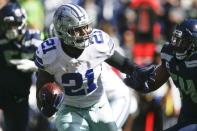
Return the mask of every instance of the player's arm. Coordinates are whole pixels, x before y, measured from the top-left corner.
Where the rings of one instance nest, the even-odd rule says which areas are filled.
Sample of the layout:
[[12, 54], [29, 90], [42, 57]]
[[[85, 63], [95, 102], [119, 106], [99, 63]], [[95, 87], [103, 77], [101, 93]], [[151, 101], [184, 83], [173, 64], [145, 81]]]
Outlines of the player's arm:
[[132, 61], [125, 57], [121, 55], [121, 54], [116, 51], [114, 51], [113, 55], [109, 58], [106, 60], [104, 61], [106, 62], [110, 65], [116, 68], [122, 72], [126, 74], [130, 74], [135, 68], [135, 66]]
[[41, 69], [38, 69], [37, 74], [36, 88], [37, 90], [36, 89], [36, 94], [39, 92], [40, 88], [44, 86], [44, 84], [51, 82], [54, 82], [54, 77], [47, 72]]
[[156, 69], [154, 75], [155, 73], [155, 75], [153, 79], [155, 80], [153, 84], [152, 82], [152, 85], [149, 86], [152, 86], [153, 89], [157, 89], [162, 86], [166, 81], [167, 83], [167, 79], [168, 80], [170, 75], [169, 74], [164, 64], [160, 64]]
[[40, 97], [39, 92], [40, 94], [40, 89], [46, 84], [50, 82], [54, 82], [54, 77], [47, 72], [41, 69], [38, 69], [37, 74], [36, 88], [36, 92], [37, 104], [38, 108], [44, 115], [49, 117], [53, 115], [56, 111], [54, 108], [49, 109], [50, 104], [46, 106], [47, 102], [45, 97], [44, 99], [44, 95], [43, 97]]
[[40, 95], [38, 95], [40, 90], [46, 83], [53, 82], [54, 80], [53, 76], [51, 75], [47, 72], [41, 69], [38, 69], [37, 74], [36, 88], [36, 92], [37, 104], [39, 108], [41, 106], [40, 103], [41, 105], [40, 101], [41, 101], [38, 96]]
[[161, 65], [155, 66], [153, 65], [141, 68], [136, 69], [134, 72], [127, 76], [127, 77], [124, 81], [128, 86], [136, 90], [137, 91], [144, 93], [147, 93], [155, 90], [162, 86], [168, 79], [170, 75], [169, 74], [166, 69], [165, 65], [163, 64], [159, 64]]

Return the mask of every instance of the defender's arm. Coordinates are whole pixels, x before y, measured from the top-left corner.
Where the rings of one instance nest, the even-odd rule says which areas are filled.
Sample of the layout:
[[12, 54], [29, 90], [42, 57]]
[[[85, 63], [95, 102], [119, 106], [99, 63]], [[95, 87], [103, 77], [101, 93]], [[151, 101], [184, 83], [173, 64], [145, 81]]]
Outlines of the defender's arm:
[[144, 93], [148, 93], [157, 89], [163, 85], [168, 79], [170, 75], [169, 74], [166, 69], [165, 65], [163, 64], [161, 64], [156, 67], [152, 65], [150, 66], [145, 67], [136, 69], [134, 72], [129, 75], [128, 76], [128, 77], [124, 79], [124, 82], [130, 87], [140, 92]]
[[156, 69], [155, 72], [155, 78], [154, 76], [155, 81], [152, 85], [152, 88], [156, 90], [157, 89], [163, 85], [168, 79], [170, 75], [169, 74], [164, 64], [160, 64]]

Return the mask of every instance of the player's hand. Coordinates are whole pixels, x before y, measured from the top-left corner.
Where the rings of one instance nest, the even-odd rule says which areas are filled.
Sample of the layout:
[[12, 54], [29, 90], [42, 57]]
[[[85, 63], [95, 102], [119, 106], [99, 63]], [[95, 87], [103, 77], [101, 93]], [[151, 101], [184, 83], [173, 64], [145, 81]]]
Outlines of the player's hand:
[[[46, 117], [50, 117], [54, 115], [58, 110], [58, 109], [64, 98], [64, 94], [60, 89], [56, 90], [51, 90], [51, 89], [47, 87], [45, 88], [44, 86], [44, 88], [38, 91], [37, 96], [37, 104], [39, 109]], [[51, 86], [53, 86], [52, 84]]]
[[128, 74], [124, 80], [124, 83], [128, 86], [138, 91], [140, 91], [145, 92], [149, 90], [149, 86], [148, 84], [149, 82], [153, 82], [156, 80], [154, 79], [155, 73], [155, 66], [153, 65], [149, 65], [151, 66], [146, 66], [141, 68], [137, 68], [130, 74]]
[[10, 60], [10, 63], [14, 64], [15, 66], [16, 64], [17, 69], [22, 71], [25, 72], [32, 71], [36, 71], [37, 69], [37, 68], [33, 61], [32, 61], [28, 59], [14, 59]]
[[37, 39], [32, 38], [34, 39], [32, 39], [27, 41], [24, 41], [22, 42], [23, 48], [28, 48], [32, 46], [37, 47], [44, 41]]
[[59, 105], [62, 103], [64, 97], [63, 93], [62, 95], [55, 95], [53, 100], [51, 100], [51, 102], [48, 101], [45, 95], [42, 95], [41, 99], [40, 97], [39, 100], [37, 102], [39, 110], [47, 117], [50, 117], [54, 115], [58, 110]]

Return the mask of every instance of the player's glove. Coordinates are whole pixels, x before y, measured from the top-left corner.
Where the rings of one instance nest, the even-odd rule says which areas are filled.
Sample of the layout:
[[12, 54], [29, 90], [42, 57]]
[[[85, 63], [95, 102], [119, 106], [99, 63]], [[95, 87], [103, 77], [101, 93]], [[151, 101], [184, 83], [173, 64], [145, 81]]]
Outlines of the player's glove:
[[10, 60], [10, 63], [13, 63], [11, 64], [16, 65], [17, 69], [22, 71], [25, 72], [32, 71], [36, 71], [37, 69], [37, 68], [33, 61], [32, 61], [28, 59], [14, 59]]
[[41, 94], [41, 93], [40, 91], [37, 97], [37, 104], [38, 108], [46, 117], [50, 117], [54, 115], [58, 110], [58, 108], [62, 102], [64, 98], [64, 96], [63, 92], [59, 94], [55, 94], [52, 99], [50, 96], [50, 98], [45, 94]]
[[145, 93], [150, 91], [151, 90], [149, 86], [149, 82], [150, 83], [155, 81], [154, 76], [155, 76], [155, 72], [154, 72], [156, 67], [153, 65], [149, 65], [151, 66], [147, 66], [140, 68], [139, 67], [134, 70], [131, 74], [128, 74], [124, 80], [124, 83], [128, 86], [136, 90], [137, 91]]

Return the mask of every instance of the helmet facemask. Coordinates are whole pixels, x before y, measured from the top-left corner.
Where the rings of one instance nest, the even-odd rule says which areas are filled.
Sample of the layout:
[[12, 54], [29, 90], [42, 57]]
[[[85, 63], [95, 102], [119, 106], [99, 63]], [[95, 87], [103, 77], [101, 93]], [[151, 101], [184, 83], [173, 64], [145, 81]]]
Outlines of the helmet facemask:
[[92, 29], [89, 25], [86, 25], [81, 27], [69, 29], [68, 32], [69, 36], [71, 40], [72, 44], [74, 44], [74, 46], [80, 49], [84, 49], [86, 47], [90, 45], [90, 41]]
[[9, 40], [15, 39], [20, 35], [25, 33], [26, 28], [26, 24], [25, 20], [21, 22], [7, 22], [8, 26], [6, 27], [7, 29], [5, 33], [6, 37], [6, 38], [11, 39]]
[[[67, 31], [55, 31], [57, 34], [65, 43], [66, 44], [70, 46], [77, 47], [75, 48], [83, 49], [87, 47], [91, 44], [91, 40], [90, 42], [91, 38], [92, 28], [87, 25], [85, 26], [83, 26], [81, 27], [68, 29]], [[81, 36], [82, 32], [84, 32], [83, 36], [82, 34]]]
[[183, 60], [187, 58], [189, 56], [190, 56], [191, 53], [195, 51], [197, 42], [195, 37], [193, 38], [192, 34], [188, 33], [186, 34], [182, 34], [185, 33], [179, 30], [175, 30], [173, 33], [171, 41], [172, 46], [173, 44], [173, 49], [175, 56], [178, 60]]

